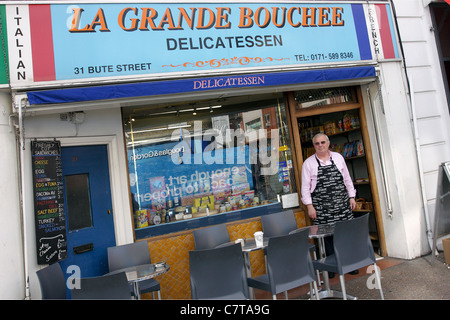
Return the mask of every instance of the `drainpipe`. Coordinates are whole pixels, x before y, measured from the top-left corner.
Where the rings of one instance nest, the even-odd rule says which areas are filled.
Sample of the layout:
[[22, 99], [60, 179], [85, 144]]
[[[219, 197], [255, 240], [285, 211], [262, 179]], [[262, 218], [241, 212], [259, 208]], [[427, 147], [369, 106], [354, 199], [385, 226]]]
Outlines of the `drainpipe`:
[[18, 140], [19, 152], [19, 169], [20, 179], [19, 177], [20, 185], [20, 207], [22, 219], [22, 229], [23, 251], [24, 270], [25, 290], [25, 300], [30, 300], [30, 283], [28, 265], [27, 236], [26, 220], [27, 204], [25, 200], [26, 193], [24, 180], [25, 172], [24, 166], [25, 160], [25, 138], [23, 116], [27, 101], [27, 98], [22, 96], [17, 98], [18, 102], [15, 106], [18, 106], [18, 120], [19, 142]]

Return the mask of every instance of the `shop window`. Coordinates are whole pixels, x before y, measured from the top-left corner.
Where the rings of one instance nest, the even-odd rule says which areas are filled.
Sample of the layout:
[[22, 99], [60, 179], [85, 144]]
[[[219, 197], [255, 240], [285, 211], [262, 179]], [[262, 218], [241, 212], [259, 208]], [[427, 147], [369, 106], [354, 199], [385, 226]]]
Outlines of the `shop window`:
[[182, 105], [127, 109], [123, 109], [130, 187], [133, 205], [135, 229], [156, 228], [195, 219], [209, 218], [219, 215], [225, 215], [241, 210], [271, 204], [284, 195], [290, 195], [297, 192], [293, 169], [291, 144], [284, 105], [281, 97], [267, 96], [261, 95], [258, 100], [231, 98], [227, 100], [187, 103]]

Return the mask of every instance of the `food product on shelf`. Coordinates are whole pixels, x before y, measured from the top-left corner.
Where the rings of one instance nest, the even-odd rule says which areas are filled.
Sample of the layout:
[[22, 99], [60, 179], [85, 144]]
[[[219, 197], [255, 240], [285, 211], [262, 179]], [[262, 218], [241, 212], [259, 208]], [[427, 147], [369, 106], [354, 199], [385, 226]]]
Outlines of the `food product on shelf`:
[[343, 120], [344, 131], [348, 131], [348, 130], [352, 129], [351, 119], [351, 115], [349, 114], [345, 114]]

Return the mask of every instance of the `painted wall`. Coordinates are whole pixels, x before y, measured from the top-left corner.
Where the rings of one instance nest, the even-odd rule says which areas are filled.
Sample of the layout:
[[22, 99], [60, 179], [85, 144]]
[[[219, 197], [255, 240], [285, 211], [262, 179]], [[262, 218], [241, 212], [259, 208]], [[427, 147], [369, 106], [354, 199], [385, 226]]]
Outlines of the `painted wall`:
[[0, 219], [1, 223], [0, 240], [0, 299], [19, 299], [24, 297], [24, 275], [21, 224], [21, 214], [19, 206], [19, 193], [16, 150], [15, 134], [13, 129], [9, 126], [9, 117], [11, 113], [11, 100], [9, 92], [0, 91], [0, 168], [0, 194], [3, 198], [0, 202]]
[[[371, 138], [375, 151], [379, 142], [382, 146], [383, 156], [376, 150], [374, 159], [383, 215], [383, 221], [386, 238], [387, 254], [392, 257], [411, 259], [427, 254], [431, 252], [428, 230], [433, 231], [438, 170], [440, 163], [450, 160], [450, 120], [435, 40], [429, 10], [421, 0], [394, 0], [400, 35], [405, 57], [406, 71], [403, 64], [396, 62], [384, 62], [379, 65], [379, 85], [373, 84], [363, 89], [369, 88], [372, 106], [367, 113]], [[372, 108], [378, 117], [376, 121], [381, 140], [377, 142], [375, 129], [372, 125], [373, 117]], [[385, 160], [387, 189], [383, 184], [384, 179], [381, 173], [381, 157]], [[392, 212], [388, 212], [386, 191], [391, 198]], [[415, 114], [417, 133], [417, 141], [414, 136], [413, 114]], [[365, 96], [365, 106], [370, 106], [369, 97]], [[411, 101], [409, 89], [413, 92]]]
[[[438, 169], [441, 163], [450, 160], [450, 118], [441, 71], [435, 37], [428, 5], [430, 1], [414, 0], [394, 0], [398, 24], [406, 62], [407, 72], [412, 88], [412, 93], [416, 115], [419, 138], [418, 140], [422, 174], [424, 183], [424, 191], [426, 202], [425, 209], [430, 217], [431, 227], [433, 226], [435, 209]], [[418, 242], [413, 233], [418, 230], [407, 230], [412, 233], [409, 237], [411, 238], [411, 258], [416, 257], [419, 252], [423, 255], [426, 251], [422, 240]], [[421, 245], [423, 250], [418, 250]], [[414, 220], [413, 224], [419, 223]]]

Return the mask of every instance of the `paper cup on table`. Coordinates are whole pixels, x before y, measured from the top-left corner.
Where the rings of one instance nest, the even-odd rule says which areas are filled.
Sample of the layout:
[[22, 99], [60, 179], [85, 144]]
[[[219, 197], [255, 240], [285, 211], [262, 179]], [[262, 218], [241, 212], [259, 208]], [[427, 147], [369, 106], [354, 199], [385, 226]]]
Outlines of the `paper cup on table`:
[[263, 233], [262, 231], [258, 231], [254, 233], [254, 236], [257, 248], [258, 247], [262, 247], [263, 245]]

